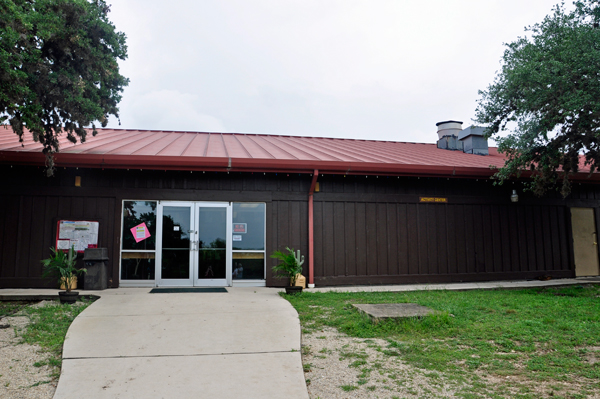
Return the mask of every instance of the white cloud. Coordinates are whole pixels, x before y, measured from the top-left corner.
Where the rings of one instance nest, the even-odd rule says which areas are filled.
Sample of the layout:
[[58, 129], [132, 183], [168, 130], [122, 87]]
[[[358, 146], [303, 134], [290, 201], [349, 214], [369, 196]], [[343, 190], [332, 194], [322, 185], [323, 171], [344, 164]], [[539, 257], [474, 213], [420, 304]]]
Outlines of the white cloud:
[[221, 132], [226, 130], [221, 121], [213, 116], [200, 112], [196, 104], [199, 96], [172, 90], [157, 90], [132, 97], [123, 103], [121, 114], [122, 123], [129, 128], [143, 129], [196, 131]]
[[111, 20], [128, 35], [129, 59], [122, 64], [122, 72], [131, 79], [120, 108], [123, 126], [129, 128], [202, 130], [286, 134], [433, 142], [436, 138], [435, 122], [447, 119], [463, 120], [468, 127], [476, 109], [477, 91], [491, 83], [503, 52], [503, 42], [511, 42], [524, 32], [524, 26], [540, 22], [557, 0], [431, 0], [427, 1], [407, 0], [238, 0], [206, 1], [180, 0], [167, 4], [158, 0], [120, 0], [112, 6]]

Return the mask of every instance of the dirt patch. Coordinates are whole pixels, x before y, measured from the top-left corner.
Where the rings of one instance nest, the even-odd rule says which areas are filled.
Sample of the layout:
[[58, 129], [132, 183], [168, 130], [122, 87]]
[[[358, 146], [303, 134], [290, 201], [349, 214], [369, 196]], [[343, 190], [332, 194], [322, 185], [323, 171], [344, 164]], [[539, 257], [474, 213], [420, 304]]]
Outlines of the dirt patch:
[[[22, 331], [29, 322], [29, 318], [18, 313], [13, 316], [5, 317], [0, 320], [0, 324], [9, 324], [10, 328], [0, 329], [0, 398], [23, 399], [51, 399], [55, 392], [57, 381], [50, 376], [54, 370], [49, 366], [34, 367], [37, 362], [43, 363], [47, 361], [48, 357], [39, 347], [22, 343], [16, 332]], [[41, 303], [32, 306], [45, 306]]]
[[[506, 397], [514, 397], [525, 392], [533, 393], [537, 397], [542, 398], [565, 397], [572, 397], [569, 395], [585, 391], [587, 386], [594, 383], [594, 381], [580, 378], [572, 377], [567, 381], [532, 381], [517, 375], [501, 376], [483, 372], [478, 370], [476, 373], [481, 379], [491, 386], [496, 387], [497, 393], [506, 395]], [[591, 399], [600, 399], [600, 393], [589, 392], [587, 396], [576, 396], [579, 397]]]
[[585, 357], [586, 362], [592, 365], [599, 363], [600, 363], [600, 347], [596, 346], [589, 346], [584, 348], [585, 352], [583, 355], [584, 359]]
[[388, 398], [399, 397], [408, 398], [431, 397], [454, 397], [457, 389], [463, 387], [454, 383], [444, 382], [433, 373], [407, 365], [397, 356], [392, 356], [382, 353], [389, 345], [387, 341], [379, 339], [360, 339], [348, 337], [331, 328], [327, 328], [310, 334], [303, 334], [303, 361], [310, 399], [325, 398], [331, 399], [344, 398]]
[[[439, 398], [454, 397], [458, 394], [472, 392], [478, 397], [487, 398], [486, 393], [509, 398], [527, 393], [537, 398], [569, 397], [573, 393], [588, 392], [583, 397], [594, 399], [600, 399], [600, 393], [590, 388], [598, 382], [586, 379], [572, 377], [565, 381], [533, 381], [518, 375], [519, 370], [523, 370], [525, 366], [521, 361], [513, 361], [516, 375], [498, 375], [489, 371], [484, 367], [468, 372], [474, 378], [460, 379], [455, 376], [418, 368], [404, 362], [399, 352], [395, 349], [390, 347], [387, 341], [379, 339], [360, 339], [347, 336], [332, 328], [325, 329], [302, 335], [302, 356], [309, 395], [311, 399], [372, 398]], [[586, 348], [587, 362], [598, 362], [600, 358], [600, 347]], [[460, 361], [455, 363], [466, 369], [465, 361]]]

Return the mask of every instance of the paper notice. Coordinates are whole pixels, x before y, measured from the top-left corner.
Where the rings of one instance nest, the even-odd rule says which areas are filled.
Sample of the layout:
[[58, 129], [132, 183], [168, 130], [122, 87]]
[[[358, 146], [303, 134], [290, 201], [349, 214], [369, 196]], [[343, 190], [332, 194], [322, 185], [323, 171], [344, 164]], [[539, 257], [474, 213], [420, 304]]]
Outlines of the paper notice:
[[68, 250], [70, 247], [70, 240], [58, 240], [57, 243], [57, 250]]
[[98, 243], [99, 222], [91, 221], [76, 221], [62, 220], [58, 222], [58, 233], [57, 248], [66, 250], [73, 246], [77, 252], [82, 252], [89, 247], [96, 247]]
[[137, 243], [150, 237], [151, 235], [145, 223], [142, 223], [130, 229], [131, 232], [136, 242]]

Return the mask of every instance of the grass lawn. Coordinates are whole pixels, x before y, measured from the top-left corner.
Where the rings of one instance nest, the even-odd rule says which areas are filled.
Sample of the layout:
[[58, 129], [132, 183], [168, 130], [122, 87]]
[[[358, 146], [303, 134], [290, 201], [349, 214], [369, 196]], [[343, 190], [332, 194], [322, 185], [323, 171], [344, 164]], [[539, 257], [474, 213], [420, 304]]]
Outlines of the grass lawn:
[[36, 362], [33, 366], [40, 367], [47, 364], [54, 367], [53, 377], [58, 377], [60, 374], [60, 369], [62, 362], [62, 350], [66, 334], [69, 327], [73, 321], [86, 307], [90, 305], [93, 301], [85, 299], [73, 305], [63, 305], [56, 301], [49, 303], [44, 306], [32, 306], [33, 302], [17, 301], [0, 301], [0, 317], [12, 315], [16, 314], [25, 316], [29, 318], [29, 324], [22, 330], [15, 331], [16, 335], [22, 338], [22, 342], [40, 346], [44, 352], [50, 354], [44, 362]]
[[[600, 395], [600, 285], [537, 289], [515, 290], [436, 291], [387, 293], [305, 293], [295, 296], [285, 296], [299, 313], [303, 334], [317, 334], [328, 326], [352, 337], [384, 339], [385, 344], [377, 347], [377, 351], [387, 357], [393, 357], [422, 371], [425, 378], [441, 381], [438, 385], [450, 385], [457, 397], [524, 398], [552, 397], [557, 398], [581, 398]], [[375, 323], [352, 307], [352, 303], [416, 303], [437, 310], [436, 314], [421, 319], [387, 320]], [[346, 352], [339, 355], [354, 357], [357, 376], [366, 382], [374, 368], [363, 356]]]

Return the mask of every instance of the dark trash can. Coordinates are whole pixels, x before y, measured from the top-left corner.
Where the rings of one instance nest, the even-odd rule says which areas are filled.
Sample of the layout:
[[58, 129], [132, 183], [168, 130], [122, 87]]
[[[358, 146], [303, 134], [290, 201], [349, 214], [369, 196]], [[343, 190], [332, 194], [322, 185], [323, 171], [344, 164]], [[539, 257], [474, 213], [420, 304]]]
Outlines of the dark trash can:
[[108, 249], [106, 248], [86, 248], [83, 256], [84, 266], [87, 270], [84, 277], [84, 290], [102, 290], [107, 289], [107, 283], [108, 275], [107, 277]]

